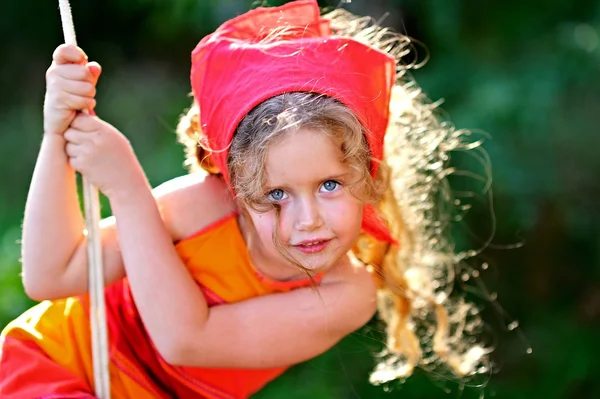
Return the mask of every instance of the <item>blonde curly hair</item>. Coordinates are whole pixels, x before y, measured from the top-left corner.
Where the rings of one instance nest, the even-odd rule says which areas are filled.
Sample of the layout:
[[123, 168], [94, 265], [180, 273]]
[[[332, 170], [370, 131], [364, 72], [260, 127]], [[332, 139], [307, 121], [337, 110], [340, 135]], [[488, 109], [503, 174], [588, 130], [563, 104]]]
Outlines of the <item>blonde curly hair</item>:
[[[386, 350], [370, 379], [373, 384], [380, 384], [410, 376], [416, 367], [440, 373], [440, 368], [461, 379], [490, 371], [489, 348], [477, 343], [474, 337], [481, 332], [482, 323], [475, 305], [452, 293], [456, 269], [466, 254], [456, 254], [449, 233], [453, 200], [447, 177], [451, 172], [447, 165], [452, 151], [469, 148], [465, 133], [440, 120], [436, 113], [437, 104], [430, 102], [407, 72], [416, 64], [402, 64], [403, 58], [411, 52], [413, 44], [409, 38], [387, 30], [365, 17], [358, 17], [342, 9], [337, 9], [322, 16], [330, 20], [335, 35], [352, 38], [392, 54], [397, 59], [397, 81], [393, 89], [390, 107], [390, 121], [385, 138], [384, 157], [375, 180], [369, 173], [370, 157], [362, 126], [349, 109], [334, 99], [311, 93], [287, 93], [267, 100], [250, 112], [240, 124], [231, 144], [228, 162], [229, 175], [238, 199], [250, 206], [258, 204], [262, 196], [263, 168], [267, 145], [284, 132], [297, 127], [312, 127], [328, 133], [340, 143], [346, 162], [360, 172], [361, 178], [356, 185], [363, 200], [376, 204], [400, 246], [390, 246], [362, 233], [352, 251], [367, 265], [378, 285], [378, 314], [386, 324], [387, 340]], [[195, 103], [180, 120], [177, 131], [179, 141], [185, 146], [187, 167], [191, 171], [203, 170], [212, 174], [220, 174], [210, 158], [210, 149], [200, 129], [198, 107]]]

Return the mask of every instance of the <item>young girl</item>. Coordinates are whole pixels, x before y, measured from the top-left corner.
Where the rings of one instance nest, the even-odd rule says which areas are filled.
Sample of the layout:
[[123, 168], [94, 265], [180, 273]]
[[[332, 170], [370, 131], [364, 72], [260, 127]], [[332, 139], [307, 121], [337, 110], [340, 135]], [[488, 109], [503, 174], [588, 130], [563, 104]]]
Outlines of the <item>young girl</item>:
[[0, 362], [0, 398], [92, 398], [93, 390], [86, 276], [85, 236], [77, 196], [75, 170], [81, 173], [107, 196], [114, 216], [101, 222], [109, 335], [112, 398], [246, 398], [291, 366], [318, 355], [369, 321], [377, 309], [388, 327], [387, 355], [370, 378], [375, 384], [409, 376], [415, 367], [443, 366], [457, 377], [479, 374], [487, 367], [486, 351], [469, 338], [479, 325], [473, 306], [449, 297], [456, 257], [443, 231], [448, 220], [438, 211], [440, 200], [447, 199], [444, 164], [450, 151], [462, 145], [460, 134], [435, 119], [432, 107], [408, 78], [399, 62], [410, 41], [338, 10], [321, 17], [315, 0], [298, 0], [276, 8], [259, 8], [223, 24], [216, 32], [204, 38], [193, 52], [191, 80], [195, 103], [181, 121], [177, 133], [186, 146], [191, 173], [166, 183], [152, 191], [126, 137], [98, 117], [76, 112], [94, 107], [95, 86], [101, 69], [74, 46], [60, 46], [48, 71], [43, 141], [32, 181], [23, 226], [23, 280], [27, 294], [42, 302], [5, 327]]

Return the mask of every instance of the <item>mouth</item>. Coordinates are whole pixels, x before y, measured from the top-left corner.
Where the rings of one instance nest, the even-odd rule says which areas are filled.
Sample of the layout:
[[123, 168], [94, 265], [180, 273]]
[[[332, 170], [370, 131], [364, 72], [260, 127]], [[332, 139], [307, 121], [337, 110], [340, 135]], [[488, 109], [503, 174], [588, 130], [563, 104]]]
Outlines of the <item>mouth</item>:
[[298, 244], [293, 245], [291, 246], [303, 253], [308, 254], [313, 254], [321, 252], [325, 250], [332, 239], [316, 239], [314, 240], [310, 240], [304, 241]]

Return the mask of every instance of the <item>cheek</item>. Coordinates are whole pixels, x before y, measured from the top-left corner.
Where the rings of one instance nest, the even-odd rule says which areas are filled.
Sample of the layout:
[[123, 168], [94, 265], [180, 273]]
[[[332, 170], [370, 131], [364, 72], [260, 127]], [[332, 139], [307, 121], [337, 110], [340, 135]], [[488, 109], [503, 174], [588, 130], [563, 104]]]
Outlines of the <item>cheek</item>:
[[352, 239], [358, 235], [361, 229], [364, 204], [353, 197], [343, 197], [334, 203], [328, 204], [327, 215], [327, 225], [337, 234]]
[[272, 238], [276, 219], [275, 212], [271, 211], [266, 213], [253, 213], [250, 215], [257, 235], [259, 236], [264, 246], [265, 245], [272, 242]]

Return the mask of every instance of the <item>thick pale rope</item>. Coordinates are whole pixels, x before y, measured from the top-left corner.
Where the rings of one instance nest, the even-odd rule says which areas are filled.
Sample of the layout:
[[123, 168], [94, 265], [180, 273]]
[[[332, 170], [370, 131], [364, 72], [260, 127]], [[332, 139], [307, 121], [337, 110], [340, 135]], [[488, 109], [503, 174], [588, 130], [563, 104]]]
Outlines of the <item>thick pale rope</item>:
[[[90, 316], [94, 382], [95, 395], [100, 399], [110, 399], [110, 389], [108, 347], [108, 336], [107, 332], [102, 257], [100, 236], [99, 232], [100, 210], [98, 191], [94, 186], [83, 178], [84, 211], [87, 231], [88, 273], [88, 279], [90, 302]], [[76, 40], [69, 0], [59, 0], [60, 11], [65, 43], [76, 45]]]

